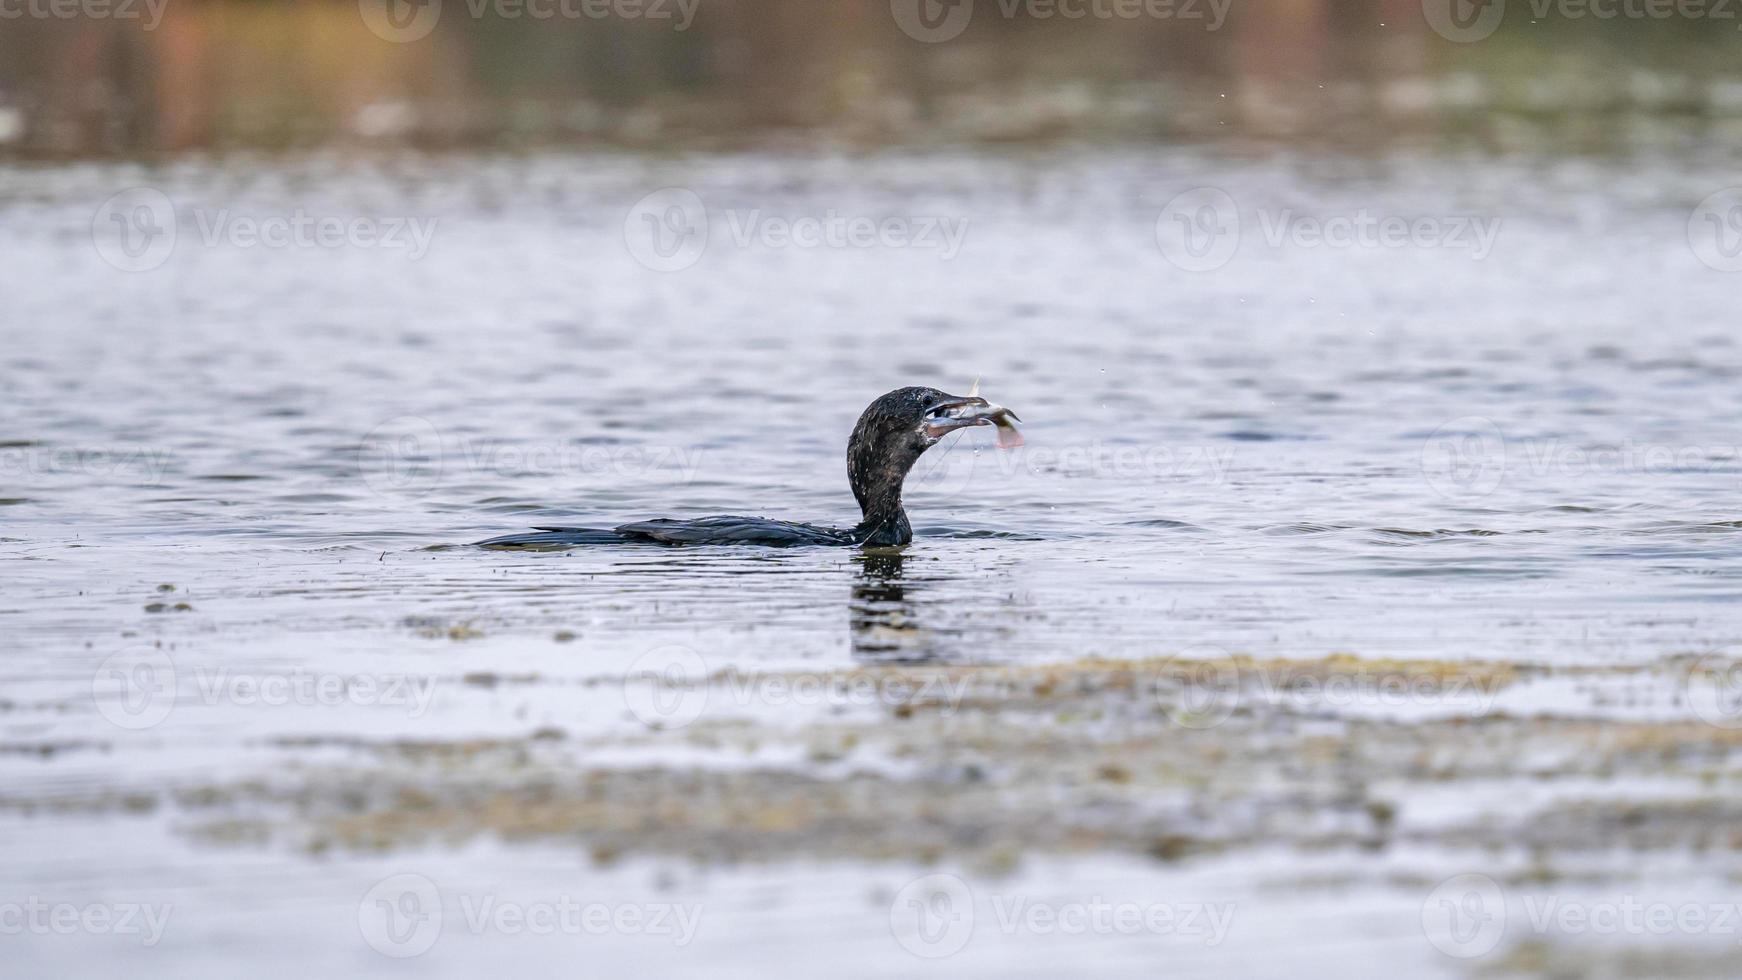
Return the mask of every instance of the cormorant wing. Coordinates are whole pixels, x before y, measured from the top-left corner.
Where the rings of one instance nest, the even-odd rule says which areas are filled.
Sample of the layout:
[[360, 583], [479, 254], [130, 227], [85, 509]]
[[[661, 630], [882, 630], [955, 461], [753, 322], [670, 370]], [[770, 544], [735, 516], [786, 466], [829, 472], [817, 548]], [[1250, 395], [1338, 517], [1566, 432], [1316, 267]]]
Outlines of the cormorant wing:
[[677, 546], [688, 545], [752, 545], [778, 547], [818, 545], [843, 546], [857, 543], [852, 531], [801, 523], [741, 516], [717, 516], [690, 520], [658, 519], [622, 525], [614, 529], [558, 526], [540, 526], [529, 532], [503, 536], [478, 543], [484, 547], [550, 549], [595, 544], [648, 543]]
[[690, 520], [659, 519], [622, 525], [614, 530], [625, 538], [649, 540], [672, 545], [756, 545], [778, 547], [812, 545], [846, 545], [854, 543], [852, 533], [846, 530], [809, 524], [743, 516], [717, 516]]

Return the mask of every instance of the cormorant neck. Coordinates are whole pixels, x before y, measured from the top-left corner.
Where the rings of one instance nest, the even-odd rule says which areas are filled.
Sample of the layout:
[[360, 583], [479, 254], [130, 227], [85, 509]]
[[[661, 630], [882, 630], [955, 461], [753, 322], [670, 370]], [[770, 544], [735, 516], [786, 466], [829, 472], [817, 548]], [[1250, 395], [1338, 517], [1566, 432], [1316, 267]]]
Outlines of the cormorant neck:
[[893, 427], [869, 412], [857, 424], [848, 447], [849, 482], [862, 511], [863, 519], [855, 530], [863, 543], [878, 545], [899, 545], [911, 542], [912, 534], [901, 500], [902, 486], [908, 471], [927, 446], [918, 433], [904, 427]]
[[860, 544], [876, 546], [895, 546], [910, 543], [912, 539], [912, 530], [905, 513], [898, 504], [892, 514], [867, 515], [854, 530], [854, 536]]

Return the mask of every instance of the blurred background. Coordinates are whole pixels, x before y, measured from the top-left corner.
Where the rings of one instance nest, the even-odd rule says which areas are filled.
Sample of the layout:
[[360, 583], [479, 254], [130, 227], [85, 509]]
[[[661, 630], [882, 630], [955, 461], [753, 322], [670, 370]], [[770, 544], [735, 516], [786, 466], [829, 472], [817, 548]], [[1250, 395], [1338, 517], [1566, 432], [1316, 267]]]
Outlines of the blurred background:
[[845, 0], [671, 0], [589, 5], [577, 0], [369, 0], [365, 3], [117, 1], [107, 16], [31, 16], [18, 0], [0, 38], [0, 153], [26, 158], [343, 147], [513, 150], [559, 146], [660, 150], [781, 145], [1018, 145], [1071, 140], [1134, 142], [1197, 140], [1343, 149], [1414, 143], [1446, 147], [1604, 152], [1738, 138], [1742, 91], [1735, 60], [1737, 24], [1724, 5], [1585, 4], [1427, 0], [1441, 26], [1430, 24], [1422, 0], [1194, 0], [1156, 4]]

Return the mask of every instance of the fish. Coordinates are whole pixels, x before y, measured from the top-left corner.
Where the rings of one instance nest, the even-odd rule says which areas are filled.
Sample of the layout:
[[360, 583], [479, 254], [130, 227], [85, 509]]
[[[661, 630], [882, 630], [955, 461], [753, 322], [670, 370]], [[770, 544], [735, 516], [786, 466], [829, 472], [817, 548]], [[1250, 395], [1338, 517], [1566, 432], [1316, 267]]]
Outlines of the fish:
[[977, 423], [994, 425], [997, 431], [996, 442], [999, 449], [1012, 450], [1025, 445], [1025, 439], [1014, 423], [1023, 421], [1009, 408], [988, 401], [979, 395], [980, 379], [976, 377], [966, 397], [980, 401], [980, 405], [970, 406], [960, 413], [958, 417], [976, 419]]

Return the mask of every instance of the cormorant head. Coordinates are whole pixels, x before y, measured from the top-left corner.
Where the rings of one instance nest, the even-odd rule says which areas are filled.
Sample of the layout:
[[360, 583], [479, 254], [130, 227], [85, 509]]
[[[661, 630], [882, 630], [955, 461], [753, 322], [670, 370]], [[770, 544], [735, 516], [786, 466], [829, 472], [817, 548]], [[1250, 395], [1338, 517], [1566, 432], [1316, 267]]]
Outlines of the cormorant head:
[[977, 396], [956, 396], [928, 387], [905, 387], [888, 393], [873, 401], [859, 418], [848, 445], [849, 481], [867, 520], [899, 515], [902, 482], [919, 456], [953, 430], [980, 425], [995, 425], [1000, 414], [1009, 414]]

